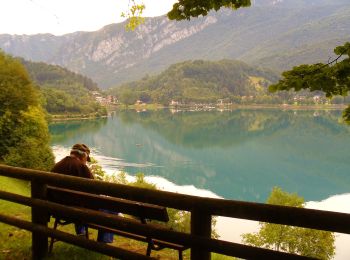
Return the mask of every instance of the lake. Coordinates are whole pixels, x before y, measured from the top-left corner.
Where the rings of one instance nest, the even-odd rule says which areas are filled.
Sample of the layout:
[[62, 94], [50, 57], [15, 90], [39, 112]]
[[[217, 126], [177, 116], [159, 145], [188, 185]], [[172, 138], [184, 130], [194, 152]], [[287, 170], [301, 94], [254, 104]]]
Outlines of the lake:
[[[109, 174], [125, 170], [131, 176], [141, 171], [162, 189], [196, 195], [257, 202], [265, 202], [273, 186], [278, 186], [289, 192], [295, 192], [304, 197], [307, 202], [307, 207], [328, 210], [350, 212], [350, 159], [350, 127], [341, 123], [341, 111], [315, 111], [263, 109], [257, 110], [212, 111], [175, 111], [167, 110], [138, 112], [134, 111], [123, 111], [115, 112], [108, 118], [93, 120], [57, 123], [49, 125], [55, 156], [59, 159], [69, 153], [70, 147], [75, 143], [84, 143], [92, 148], [92, 154]], [[257, 222], [219, 219], [217, 228], [222, 239], [239, 242], [241, 233], [257, 230]], [[350, 259], [349, 235], [337, 235], [336, 249], [336, 259]]]
[[173, 113], [168, 110], [150, 112], [141, 112], [127, 111], [114, 113], [109, 118], [90, 121], [68, 122], [51, 124], [52, 145], [64, 147], [68, 149], [76, 142], [86, 143], [100, 159], [100, 164], [109, 169], [123, 170], [131, 174], [142, 172], [147, 176], [160, 176], [177, 185], [192, 185], [198, 188], [208, 190], [223, 198], [261, 202], [265, 201], [273, 186], [278, 186], [289, 192], [296, 192], [307, 200], [321, 200], [336, 194], [348, 193], [350, 189], [350, 159], [350, 127], [340, 123], [341, 111], [306, 111], [250, 110], [198, 112], [181, 112]]

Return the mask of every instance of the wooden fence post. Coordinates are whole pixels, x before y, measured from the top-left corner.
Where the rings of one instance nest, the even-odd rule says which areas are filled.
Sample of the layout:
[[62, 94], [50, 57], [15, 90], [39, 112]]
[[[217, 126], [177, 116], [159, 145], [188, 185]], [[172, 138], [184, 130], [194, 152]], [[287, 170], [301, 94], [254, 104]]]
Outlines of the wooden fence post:
[[[35, 260], [43, 259], [47, 255], [48, 249], [48, 236], [41, 234], [37, 232], [33, 231], [32, 234], [32, 259]], [[46, 199], [46, 184], [32, 179], [31, 184], [31, 197], [37, 199]], [[34, 207], [32, 207], [32, 222], [47, 227], [48, 218], [47, 217], [48, 212], [46, 210]]]
[[[206, 212], [199, 210], [192, 210], [191, 213], [191, 234], [193, 235], [202, 236], [207, 238], [211, 238], [211, 215]], [[207, 252], [205, 248], [191, 248], [191, 260], [210, 260], [211, 258], [211, 252]]]

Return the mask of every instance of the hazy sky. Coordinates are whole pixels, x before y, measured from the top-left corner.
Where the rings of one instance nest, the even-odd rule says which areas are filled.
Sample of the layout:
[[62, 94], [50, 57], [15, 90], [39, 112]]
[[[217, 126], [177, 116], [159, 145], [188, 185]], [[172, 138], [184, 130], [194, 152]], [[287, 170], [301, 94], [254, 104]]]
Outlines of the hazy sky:
[[[77, 31], [92, 31], [97, 30], [106, 25], [123, 21], [120, 16], [121, 12], [126, 11], [128, 6], [128, 0], [0, 0], [0, 34], [6, 33], [11, 34], [24, 34], [51, 33], [56, 35], [60, 35]], [[146, 10], [144, 12], [144, 16], [157, 16], [162, 15], [170, 11], [173, 4], [177, 0], [143, 0], [146, 6]], [[142, 0], [138, 0], [140, 3]]]

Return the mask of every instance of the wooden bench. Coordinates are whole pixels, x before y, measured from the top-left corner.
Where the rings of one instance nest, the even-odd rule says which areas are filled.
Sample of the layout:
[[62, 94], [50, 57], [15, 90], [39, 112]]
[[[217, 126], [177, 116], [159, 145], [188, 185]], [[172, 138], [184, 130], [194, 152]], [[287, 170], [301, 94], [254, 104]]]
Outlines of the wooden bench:
[[[149, 221], [169, 222], [169, 217], [166, 208], [161, 206], [127, 200], [82, 192], [48, 186], [47, 189], [47, 197], [49, 201], [69, 206], [83, 208], [100, 211], [101, 209], [124, 214], [138, 220], [143, 224], [152, 225]], [[84, 223], [90, 228], [112, 233], [118, 235], [147, 243], [146, 255], [150, 256], [152, 250], [158, 251], [165, 248], [173, 249], [178, 251], [179, 259], [183, 260], [183, 251], [189, 248], [187, 247], [155, 239], [138, 234], [127, 232], [106, 226], [99, 225], [98, 223]], [[71, 224], [78, 221], [63, 215], [54, 215], [50, 214], [55, 220], [54, 225], [54, 229], [61, 225]], [[53, 248], [54, 239], [51, 238], [49, 249], [49, 253], [51, 253]], [[88, 238], [88, 231], [86, 234], [86, 238]]]

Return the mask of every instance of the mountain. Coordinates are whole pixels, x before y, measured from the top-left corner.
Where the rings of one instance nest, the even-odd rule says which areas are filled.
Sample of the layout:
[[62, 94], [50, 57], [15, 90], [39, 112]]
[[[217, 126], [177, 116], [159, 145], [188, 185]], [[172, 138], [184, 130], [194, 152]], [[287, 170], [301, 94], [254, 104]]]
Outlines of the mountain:
[[171, 65], [168, 69], [156, 76], [149, 76], [145, 77], [141, 80], [124, 84], [122, 86], [114, 88], [108, 90], [109, 93], [118, 96], [121, 102], [128, 104], [133, 104], [138, 99], [145, 102], [168, 104], [173, 100], [187, 104], [192, 102], [201, 103], [215, 103], [220, 99], [224, 99], [227, 101], [241, 101], [242, 97], [247, 98], [259, 97], [260, 99], [264, 96], [271, 102], [272, 98], [267, 96], [267, 86], [277, 81], [278, 77], [275, 73], [248, 65], [240, 61], [229, 60], [213, 61], [196, 60], [194, 61], [187, 61]]
[[191, 59], [206, 59], [210, 60], [231, 59], [238, 59], [251, 64], [265, 66], [280, 72], [300, 63], [319, 62], [327, 62], [332, 53], [334, 47], [350, 39], [350, 0], [257, 0], [252, 2], [252, 7], [233, 11], [226, 9], [211, 13], [205, 17], [180, 22], [170, 21], [164, 16], [152, 18], [147, 18], [145, 23], [133, 32], [125, 31], [125, 23], [109, 25], [96, 32], [78, 32], [60, 36], [54, 36], [49, 34], [27, 35], [0, 35], [0, 47], [6, 52], [35, 61], [42, 61], [63, 66], [90, 77], [102, 87], [114, 86], [127, 81], [140, 79], [147, 74], [154, 74], [166, 69], [169, 65]]
[[91, 79], [79, 74], [75, 73], [57, 65], [52, 65], [41, 62], [31, 62], [21, 58], [20, 60], [27, 70], [32, 80], [38, 85], [43, 98], [43, 104], [48, 113], [53, 114], [71, 113], [84, 114], [90, 114], [103, 115], [106, 113], [104, 108], [96, 102], [94, 96], [89, 92], [94, 91], [100, 91], [96, 83], [91, 80]]
[[73, 72], [67, 69], [60, 66], [56, 65], [47, 64], [43, 62], [34, 62], [28, 61], [24, 59], [20, 59], [22, 63], [26, 68], [29, 73], [31, 78], [39, 85], [50, 85], [57, 88], [63, 88], [64, 86], [63, 81], [66, 85], [79, 84], [88, 91], [100, 91], [99, 87], [94, 81], [89, 78], [78, 73]]

